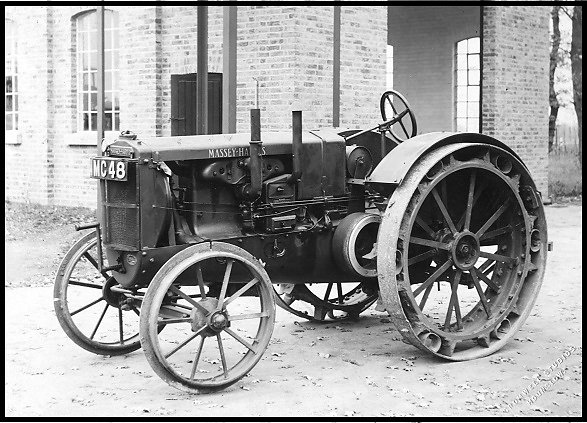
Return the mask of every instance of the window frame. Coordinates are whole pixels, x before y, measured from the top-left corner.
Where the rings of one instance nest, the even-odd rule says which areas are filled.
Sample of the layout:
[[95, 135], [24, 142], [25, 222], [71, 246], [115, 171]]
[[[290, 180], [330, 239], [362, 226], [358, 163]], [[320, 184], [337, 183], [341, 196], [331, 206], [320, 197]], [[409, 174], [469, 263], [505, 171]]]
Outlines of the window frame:
[[[18, 85], [17, 44], [16, 25], [14, 21], [10, 19], [5, 19], [5, 101], [5, 134], [15, 133], [18, 131], [19, 119], [18, 100], [19, 96]], [[11, 90], [7, 91], [7, 84], [9, 77], [11, 81]], [[6, 125], [6, 119], [10, 114], [10, 129]], [[11, 105], [9, 110], [7, 109], [8, 105], [8, 98], [11, 98]], [[10, 46], [10, 50], [6, 47]]]
[[394, 75], [394, 48], [392, 44], [387, 44], [386, 51], [386, 91], [393, 89]]
[[[75, 47], [73, 52], [76, 63], [75, 67], [76, 79], [76, 94], [75, 126], [78, 133], [89, 133], [97, 131], [97, 88], [96, 84], [97, 68], [91, 68], [97, 61], [98, 54], [97, 47], [98, 32], [96, 23], [97, 13], [96, 9], [92, 9], [74, 16], [74, 27]], [[109, 9], [105, 9], [105, 18], [104, 50], [105, 56], [104, 81], [104, 132], [115, 132], [120, 130], [120, 55], [119, 36], [120, 32], [119, 19], [119, 13]]]
[[[482, 124], [481, 121], [481, 100], [482, 78], [482, 60], [481, 37], [477, 36], [473, 36], [459, 40], [454, 45], [454, 84], [453, 121], [454, 129], [459, 132], [472, 132], [481, 133]], [[477, 124], [474, 128], [470, 126], [470, 122], [476, 120]], [[465, 119], [465, 128], [462, 127], [461, 119]], [[472, 40], [476, 40], [472, 48], [470, 44]], [[476, 67], [471, 67], [471, 62], [476, 63]], [[466, 77], [463, 85], [463, 72]], [[471, 81], [471, 74], [476, 75], [472, 77], [475, 81]], [[461, 66], [464, 61], [466, 68]], [[460, 47], [464, 45], [464, 51]]]

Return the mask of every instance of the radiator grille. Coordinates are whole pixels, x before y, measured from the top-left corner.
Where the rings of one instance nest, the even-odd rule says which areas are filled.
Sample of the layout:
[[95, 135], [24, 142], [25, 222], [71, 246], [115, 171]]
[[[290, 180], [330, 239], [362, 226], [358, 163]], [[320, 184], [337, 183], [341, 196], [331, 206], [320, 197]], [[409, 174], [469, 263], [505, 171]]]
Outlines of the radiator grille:
[[128, 181], [105, 181], [102, 197], [104, 201], [105, 223], [104, 243], [120, 250], [137, 250], [140, 248], [139, 243], [139, 211], [137, 199], [137, 192], [136, 163], [128, 163]]

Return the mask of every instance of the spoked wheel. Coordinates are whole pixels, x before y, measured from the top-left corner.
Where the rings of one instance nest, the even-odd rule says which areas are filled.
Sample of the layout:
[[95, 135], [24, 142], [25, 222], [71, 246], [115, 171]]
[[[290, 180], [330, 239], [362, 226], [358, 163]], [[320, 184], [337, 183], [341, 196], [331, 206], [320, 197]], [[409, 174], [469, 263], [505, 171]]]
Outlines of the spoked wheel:
[[486, 145], [459, 144], [439, 148], [418, 161], [391, 197], [380, 228], [378, 251], [378, 267], [381, 295], [398, 330], [413, 345], [449, 360], [467, 360], [488, 355], [501, 348], [523, 323], [529, 314], [539, 291], [545, 267], [547, 235], [543, 207], [527, 169], [511, 154], [499, 148]]
[[400, 93], [393, 90], [389, 90], [384, 93], [380, 100], [380, 109], [383, 120], [387, 121], [395, 116], [399, 117], [398, 122], [393, 125], [389, 130], [390, 133], [395, 140], [399, 142], [403, 142], [410, 138], [414, 137], [417, 133], [417, 129], [416, 118], [405, 97]]
[[[247, 374], [260, 359], [267, 347], [272, 333], [275, 316], [274, 299], [270, 280], [262, 265], [250, 254], [240, 247], [220, 242], [193, 245], [176, 254], [163, 265], [150, 284], [144, 299], [140, 322], [141, 342], [149, 364], [162, 379], [176, 388], [197, 393], [219, 390], [236, 382]], [[157, 326], [164, 323], [168, 329], [158, 334]]]
[[94, 231], [84, 236], [72, 246], [62, 261], [56, 276], [54, 287], [54, 307], [59, 322], [66, 333], [74, 342], [83, 348], [96, 354], [109, 355], [125, 354], [140, 348], [138, 329], [139, 317], [139, 305], [120, 293], [113, 291], [112, 287], [118, 284], [110, 272], [99, 272], [98, 267], [97, 238]]
[[337, 283], [332, 282], [328, 283], [284, 284], [274, 286], [277, 304], [282, 308], [297, 316], [313, 321], [324, 321], [339, 320], [356, 317], [374, 303], [378, 297], [377, 286], [375, 282], [365, 282]]

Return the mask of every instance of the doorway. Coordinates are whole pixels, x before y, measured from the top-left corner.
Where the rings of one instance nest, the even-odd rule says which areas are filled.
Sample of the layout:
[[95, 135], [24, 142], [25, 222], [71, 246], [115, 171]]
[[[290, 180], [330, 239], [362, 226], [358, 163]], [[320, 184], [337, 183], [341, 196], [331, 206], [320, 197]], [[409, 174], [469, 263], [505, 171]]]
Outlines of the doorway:
[[[171, 136], [193, 135], [197, 134], [196, 123], [196, 117], [197, 73], [190, 73], [188, 74], [181, 74], [171, 75]], [[222, 132], [222, 73], [208, 73], [208, 134], [218, 134]]]

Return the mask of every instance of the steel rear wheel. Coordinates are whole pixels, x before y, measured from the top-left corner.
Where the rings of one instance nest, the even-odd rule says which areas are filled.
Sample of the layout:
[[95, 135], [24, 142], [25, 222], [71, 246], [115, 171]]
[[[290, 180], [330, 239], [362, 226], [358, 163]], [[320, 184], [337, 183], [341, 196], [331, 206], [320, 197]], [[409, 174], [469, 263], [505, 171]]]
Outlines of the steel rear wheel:
[[97, 238], [94, 231], [84, 236], [71, 247], [62, 261], [56, 276], [54, 287], [54, 306], [57, 318], [64, 331], [76, 344], [93, 353], [103, 355], [117, 355], [129, 353], [140, 348], [138, 329], [139, 304], [133, 304], [122, 294], [114, 292], [110, 289], [118, 284], [109, 272], [99, 272], [98, 267]]
[[377, 283], [373, 282], [354, 282], [346, 283], [340, 282], [295, 284], [282, 284], [274, 286], [277, 305], [295, 315], [316, 322], [324, 322], [354, 318], [371, 306], [378, 298]]
[[378, 272], [382, 298], [393, 321], [404, 338], [417, 347], [441, 357], [455, 361], [472, 359], [489, 355], [503, 346], [527, 318], [539, 292], [545, 267], [547, 236], [543, 207], [527, 169], [513, 155], [499, 148], [487, 145], [457, 144], [439, 148], [418, 161], [409, 172], [391, 197], [380, 228], [378, 251]]
[[[260, 262], [240, 247], [220, 242], [193, 245], [176, 254], [163, 265], [151, 282], [144, 299], [140, 322], [141, 343], [149, 364], [162, 379], [176, 388], [194, 393], [212, 392], [230, 386], [246, 375], [261, 358], [268, 345], [273, 329], [275, 314], [275, 304], [270, 279]], [[157, 327], [162, 324], [166, 324], [166, 330], [158, 334]]]

